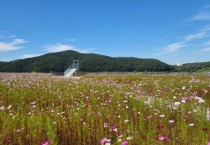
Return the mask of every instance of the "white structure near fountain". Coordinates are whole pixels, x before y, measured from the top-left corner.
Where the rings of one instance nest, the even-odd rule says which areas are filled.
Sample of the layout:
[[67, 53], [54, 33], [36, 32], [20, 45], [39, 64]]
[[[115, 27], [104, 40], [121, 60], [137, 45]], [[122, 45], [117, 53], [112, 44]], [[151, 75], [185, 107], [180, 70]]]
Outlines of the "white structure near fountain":
[[182, 66], [182, 64], [180, 63], [175, 64], [178, 66]]
[[76, 74], [76, 72], [79, 68], [79, 60], [73, 60], [73, 64], [68, 68], [66, 69], [64, 73], [64, 77], [68, 77], [66, 78], [72, 77], [75, 72]]

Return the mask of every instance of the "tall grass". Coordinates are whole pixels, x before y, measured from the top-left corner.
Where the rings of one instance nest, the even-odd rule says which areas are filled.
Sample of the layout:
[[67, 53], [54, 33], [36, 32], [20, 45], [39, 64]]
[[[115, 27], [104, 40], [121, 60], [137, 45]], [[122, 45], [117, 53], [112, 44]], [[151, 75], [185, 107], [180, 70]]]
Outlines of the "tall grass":
[[6, 74], [2, 73], [0, 76], [0, 144], [5, 145], [37, 145], [41, 144], [64, 145], [90, 145], [105, 144], [106, 141], [116, 145], [124, 144], [141, 145], [146, 145], [150, 144], [157, 145], [161, 144], [170, 145], [206, 145], [210, 140], [210, 121], [208, 118], [207, 110], [210, 106], [210, 77], [202, 75], [146, 75], [140, 74], [120, 75], [110, 74], [104, 75], [85, 75], [82, 79], [78, 80], [59, 78], [44, 74]]

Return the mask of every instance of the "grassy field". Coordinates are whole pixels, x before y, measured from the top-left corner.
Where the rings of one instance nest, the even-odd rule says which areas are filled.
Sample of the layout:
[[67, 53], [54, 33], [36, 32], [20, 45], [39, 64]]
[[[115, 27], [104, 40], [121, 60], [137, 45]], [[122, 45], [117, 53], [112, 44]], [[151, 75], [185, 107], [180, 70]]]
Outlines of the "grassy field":
[[210, 123], [208, 110], [210, 106], [210, 76], [198, 75], [165, 75], [127, 74], [119, 75], [115, 74], [93, 75], [88, 75], [84, 76], [80, 79], [68, 79], [51, 76], [47, 74], [12, 74], [0, 73], [0, 145], [7, 145], [99, 145], [101, 144], [122, 145], [207, 145], [210, 141]]

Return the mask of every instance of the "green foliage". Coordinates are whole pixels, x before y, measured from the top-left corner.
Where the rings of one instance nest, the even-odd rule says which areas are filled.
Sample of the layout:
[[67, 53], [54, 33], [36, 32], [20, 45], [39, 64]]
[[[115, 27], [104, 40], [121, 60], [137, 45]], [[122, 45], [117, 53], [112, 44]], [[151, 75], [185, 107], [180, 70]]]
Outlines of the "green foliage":
[[176, 70], [184, 72], [197, 72], [206, 71], [210, 71], [210, 61], [208, 62], [194, 63], [190, 63], [182, 65], [183, 66], [177, 67], [177, 69]]
[[93, 54], [85, 54], [79, 53], [75, 51], [62, 51], [64, 52], [52, 53], [51, 53], [37, 57], [18, 60], [13, 61], [9, 62], [0, 62], [0, 72], [32, 72], [30, 71], [37, 72], [53, 72], [62, 73], [67, 68], [71, 65], [73, 60], [78, 59], [80, 62], [80, 71], [91, 72], [142, 72], [147, 71], [151, 72], [168, 71], [173, 71], [174, 67], [162, 62], [158, 60], [152, 59], [130, 58], [123, 57], [115, 58], [101, 55]]
[[32, 68], [32, 72], [40, 72], [40, 68], [35, 66]]

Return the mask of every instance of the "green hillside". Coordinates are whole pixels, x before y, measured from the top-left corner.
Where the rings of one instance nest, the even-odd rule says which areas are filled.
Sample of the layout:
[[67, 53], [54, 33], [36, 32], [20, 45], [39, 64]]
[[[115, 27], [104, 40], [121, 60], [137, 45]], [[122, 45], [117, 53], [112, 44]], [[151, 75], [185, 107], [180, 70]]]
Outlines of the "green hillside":
[[202, 71], [200, 72], [205, 71], [210, 71], [210, 61], [208, 62], [204, 62], [192, 63], [188, 63], [184, 64], [180, 67], [177, 67], [176, 69], [177, 71], [188, 72], [198, 72]]
[[38, 57], [23, 59], [7, 62], [0, 62], [0, 72], [34, 72], [32, 71], [41, 72], [51, 72], [49, 71], [61, 73], [62, 72], [71, 65], [73, 60], [78, 59], [80, 62], [80, 71], [91, 72], [131, 72], [148, 71], [152, 72], [165, 71], [173, 71], [174, 67], [155, 59], [145, 59], [137, 58], [129, 57], [131, 58], [123, 57], [110, 57], [102, 55], [94, 54], [85, 54], [74, 51], [69, 50], [67, 51], [60, 52], [54, 53], [49, 53]]

